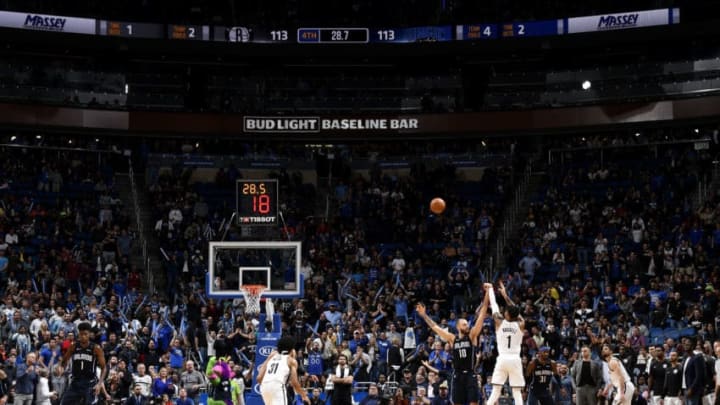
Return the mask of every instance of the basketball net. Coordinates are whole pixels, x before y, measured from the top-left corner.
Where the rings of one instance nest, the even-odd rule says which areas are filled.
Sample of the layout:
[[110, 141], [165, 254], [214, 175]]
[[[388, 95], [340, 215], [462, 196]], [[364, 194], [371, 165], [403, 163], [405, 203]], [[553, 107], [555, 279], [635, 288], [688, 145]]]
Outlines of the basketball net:
[[[245, 312], [252, 315], [258, 315], [260, 312], [260, 301], [262, 294], [267, 288], [266, 286], [262, 285], [247, 284], [245, 285], [241, 285], [240, 288], [242, 294], [245, 302]], [[267, 299], [266, 302], [266, 311], [267, 309], [267, 302], [272, 300]], [[272, 303], [269, 304], [272, 306]]]

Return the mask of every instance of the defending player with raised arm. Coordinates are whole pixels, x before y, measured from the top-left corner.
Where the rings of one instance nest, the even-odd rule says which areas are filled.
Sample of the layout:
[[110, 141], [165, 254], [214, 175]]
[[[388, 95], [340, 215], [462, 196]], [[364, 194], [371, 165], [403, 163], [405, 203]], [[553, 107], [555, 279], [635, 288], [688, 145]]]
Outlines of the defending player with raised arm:
[[484, 302], [478, 312], [478, 318], [472, 330], [466, 319], [458, 319], [456, 326], [459, 334], [456, 335], [439, 327], [427, 314], [424, 304], [420, 303], [416, 306], [417, 313], [438, 336], [452, 346], [453, 368], [452, 390], [451, 394], [453, 403], [460, 405], [468, 403], [472, 405], [477, 405], [479, 400], [477, 381], [474, 375], [474, 355], [473, 350], [477, 343], [488, 304], [487, 293]]
[[[64, 354], [60, 363], [65, 369], [70, 361], [71, 371], [71, 381], [60, 402], [63, 405], [76, 405], [84, 401], [85, 405], [91, 405], [94, 401], [94, 396], [98, 394], [104, 387], [103, 383], [106, 377], [107, 371], [104, 353], [100, 346], [90, 341], [91, 324], [87, 322], [83, 322], [78, 325], [78, 338]], [[101, 375], [99, 381], [95, 370], [99, 367], [101, 370]]]
[[513, 397], [516, 404], [522, 404], [522, 389], [525, 385], [522, 363], [520, 356], [522, 340], [525, 326], [518, 307], [508, 298], [502, 280], [499, 284], [499, 290], [507, 304], [503, 314], [501, 314], [492, 287], [488, 291], [489, 300], [495, 325], [498, 356], [491, 380], [493, 387], [491, 395], [487, 403], [491, 405], [497, 405], [504, 384], [509, 379]]
[[304, 403], [310, 402], [306, 392], [302, 387], [297, 376], [298, 363], [295, 357], [295, 340], [291, 337], [283, 337], [278, 342], [277, 352], [273, 352], [260, 367], [258, 374], [257, 380], [260, 385], [260, 390], [263, 400], [266, 405], [285, 405], [287, 402], [286, 384], [289, 382], [296, 394], [300, 395]]

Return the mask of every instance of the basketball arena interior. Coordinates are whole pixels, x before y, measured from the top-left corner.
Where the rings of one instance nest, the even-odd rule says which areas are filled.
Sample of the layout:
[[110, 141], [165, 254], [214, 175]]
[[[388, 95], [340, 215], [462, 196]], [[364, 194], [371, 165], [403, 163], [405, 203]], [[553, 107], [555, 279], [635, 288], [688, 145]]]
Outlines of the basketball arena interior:
[[[2, 0], [0, 12], [0, 404], [66, 405], [80, 375], [66, 360], [78, 355], [80, 325], [91, 324], [90, 344], [100, 346], [105, 362], [88, 394], [100, 405], [221, 405], [300, 404], [373, 405], [518, 404], [513, 389], [521, 390], [523, 404], [715, 404], [720, 350], [720, 2], [708, 0], [664, 0], [561, 2], [439, 0], [178, 1], [72, 2]], [[498, 359], [508, 355], [499, 321], [509, 309], [520, 311], [519, 333], [522, 387], [496, 380]], [[282, 395], [268, 393], [274, 359], [282, 358]], [[471, 361], [466, 367], [457, 342], [470, 335]], [[291, 336], [295, 349], [277, 352]]]

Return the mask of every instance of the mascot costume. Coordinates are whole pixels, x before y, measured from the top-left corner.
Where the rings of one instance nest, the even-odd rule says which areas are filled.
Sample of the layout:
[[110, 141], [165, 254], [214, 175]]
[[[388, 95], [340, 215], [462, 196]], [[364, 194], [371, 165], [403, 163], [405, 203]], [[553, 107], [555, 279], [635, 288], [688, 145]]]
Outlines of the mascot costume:
[[237, 382], [233, 381], [234, 374], [230, 368], [226, 358], [219, 359], [213, 356], [209, 360], [206, 369], [206, 373], [212, 388], [208, 398], [208, 405], [236, 405], [240, 403], [240, 395], [243, 395]]

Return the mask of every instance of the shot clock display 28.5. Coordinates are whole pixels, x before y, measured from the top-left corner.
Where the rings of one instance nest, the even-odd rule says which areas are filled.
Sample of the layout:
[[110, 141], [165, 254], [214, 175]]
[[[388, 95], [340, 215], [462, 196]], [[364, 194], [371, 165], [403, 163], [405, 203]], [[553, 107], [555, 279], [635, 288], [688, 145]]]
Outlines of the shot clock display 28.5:
[[238, 225], [274, 225], [278, 223], [278, 183], [277, 179], [263, 180], [242, 179], [237, 181], [237, 221]]

